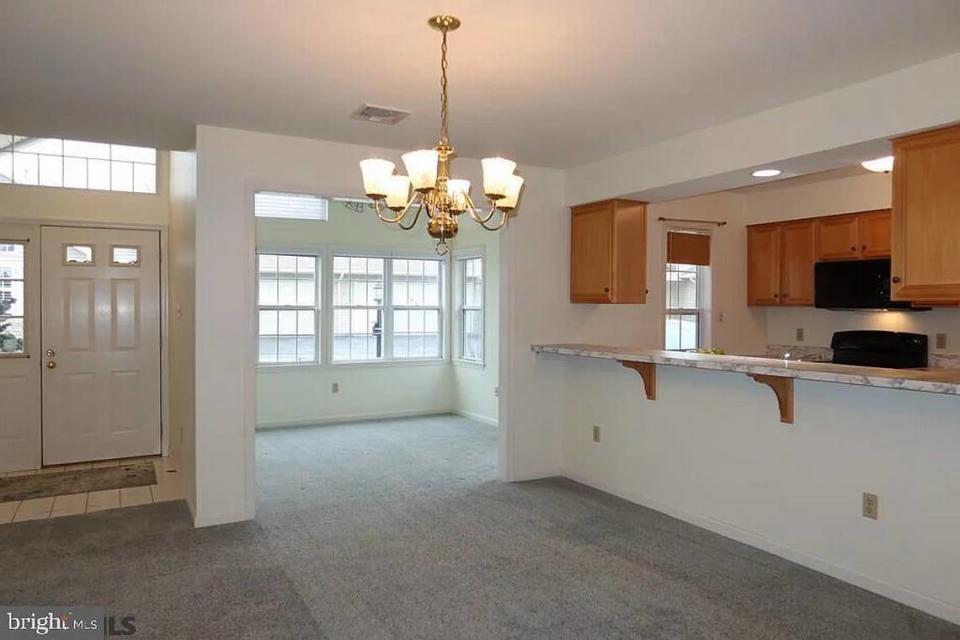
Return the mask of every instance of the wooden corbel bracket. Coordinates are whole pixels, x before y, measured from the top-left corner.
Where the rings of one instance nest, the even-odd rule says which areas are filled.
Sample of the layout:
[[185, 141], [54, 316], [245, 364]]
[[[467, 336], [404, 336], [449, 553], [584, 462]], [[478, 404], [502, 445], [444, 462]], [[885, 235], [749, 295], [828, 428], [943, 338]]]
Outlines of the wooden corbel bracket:
[[776, 395], [779, 404], [780, 418], [782, 423], [793, 424], [794, 420], [794, 389], [793, 378], [779, 376], [760, 374], [754, 374], [748, 373], [746, 375], [752, 378], [758, 383], [765, 384], [771, 388]]
[[622, 366], [635, 370], [641, 376], [645, 390], [646, 396], [649, 400], [656, 400], [656, 365], [653, 363], [643, 362], [627, 361], [619, 360]]

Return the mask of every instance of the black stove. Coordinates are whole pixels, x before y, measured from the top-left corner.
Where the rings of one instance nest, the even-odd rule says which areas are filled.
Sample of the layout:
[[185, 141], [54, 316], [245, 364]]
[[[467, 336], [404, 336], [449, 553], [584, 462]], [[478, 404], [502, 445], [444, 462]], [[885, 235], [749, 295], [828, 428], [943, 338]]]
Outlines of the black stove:
[[928, 366], [928, 340], [927, 335], [908, 333], [867, 330], [835, 332], [832, 339], [833, 363], [838, 364], [894, 368], [923, 368]]

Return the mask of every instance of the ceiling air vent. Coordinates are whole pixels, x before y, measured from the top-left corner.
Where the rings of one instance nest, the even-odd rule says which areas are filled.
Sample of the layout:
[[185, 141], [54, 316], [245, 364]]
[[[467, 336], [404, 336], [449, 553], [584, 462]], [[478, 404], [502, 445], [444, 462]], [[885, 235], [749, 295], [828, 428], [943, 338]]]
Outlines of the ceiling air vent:
[[367, 104], [363, 104], [360, 108], [351, 115], [352, 118], [381, 124], [395, 125], [408, 116], [411, 112], [397, 109]]

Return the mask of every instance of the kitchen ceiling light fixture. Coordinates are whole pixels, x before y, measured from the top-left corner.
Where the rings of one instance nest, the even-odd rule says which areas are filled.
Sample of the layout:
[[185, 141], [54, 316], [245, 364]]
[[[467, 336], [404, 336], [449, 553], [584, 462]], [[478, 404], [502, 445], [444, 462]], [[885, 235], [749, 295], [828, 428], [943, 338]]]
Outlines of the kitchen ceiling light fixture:
[[752, 172], [752, 176], [759, 178], [774, 177], [778, 176], [782, 174], [782, 170], [776, 169], [759, 169]]
[[[367, 159], [360, 162], [364, 191], [371, 200], [378, 217], [385, 222], [399, 225], [403, 230], [410, 230], [417, 224], [422, 212], [426, 210], [428, 234], [437, 240], [437, 254], [444, 255], [448, 250], [447, 240], [457, 236], [459, 215], [469, 211], [470, 217], [488, 231], [497, 231], [505, 226], [511, 213], [516, 209], [524, 178], [514, 174], [516, 163], [501, 157], [485, 158], [481, 161], [483, 173], [483, 190], [490, 203], [489, 212], [479, 213], [470, 195], [471, 184], [469, 180], [451, 178], [449, 171], [455, 152], [448, 139], [447, 116], [447, 34], [460, 26], [460, 20], [453, 16], [439, 15], [428, 19], [429, 26], [442, 32], [441, 65], [440, 135], [436, 148], [413, 151], [401, 155], [408, 175], [394, 175], [395, 163], [382, 159]], [[412, 221], [405, 225], [402, 220], [414, 210]], [[386, 214], [385, 209], [392, 211], [394, 215]]]
[[862, 162], [861, 163], [862, 167], [870, 171], [878, 173], [891, 173], [894, 163], [894, 156], [886, 156]]

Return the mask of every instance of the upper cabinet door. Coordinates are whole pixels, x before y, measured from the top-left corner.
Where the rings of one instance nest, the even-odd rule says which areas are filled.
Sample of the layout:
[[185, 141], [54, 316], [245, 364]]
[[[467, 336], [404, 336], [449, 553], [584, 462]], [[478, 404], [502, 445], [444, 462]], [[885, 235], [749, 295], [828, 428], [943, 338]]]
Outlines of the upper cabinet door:
[[781, 266], [780, 249], [780, 228], [777, 224], [760, 226], [748, 227], [747, 231], [748, 237], [748, 287], [747, 296], [749, 305], [776, 305], [780, 303], [780, 270]]
[[643, 304], [646, 298], [646, 204], [642, 202], [617, 199], [573, 207], [571, 229], [571, 285], [570, 296], [572, 302]]
[[782, 224], [780, 230], [781, 274], [780, 303], [784, 305], [806, 306], [814, 304], [815, 223], [812, 219]]
[[613, 298], [614, 222], [614, 210], [611, 205], [599, 204], [573, 208], [572, 212], [571, 235], [571, 302], [611, 302]]
[[884, 209], [864, 213], [859, 216], [859, 225], [860, 253], [863, 258], [880, 258], [889, 257], [891, 252], [891, 209]]
[[817, 220], [817, 260], [821, 261], [834, 260], [852, 260], [860, 257], [859, 221], [858, 215], [840, 215], [823, 217]]
[[916, 300], [932, 302], [947, 302], [960, 300], [960, 125], [894, 140], [892, 255], [892, 298], [899, 300]]

